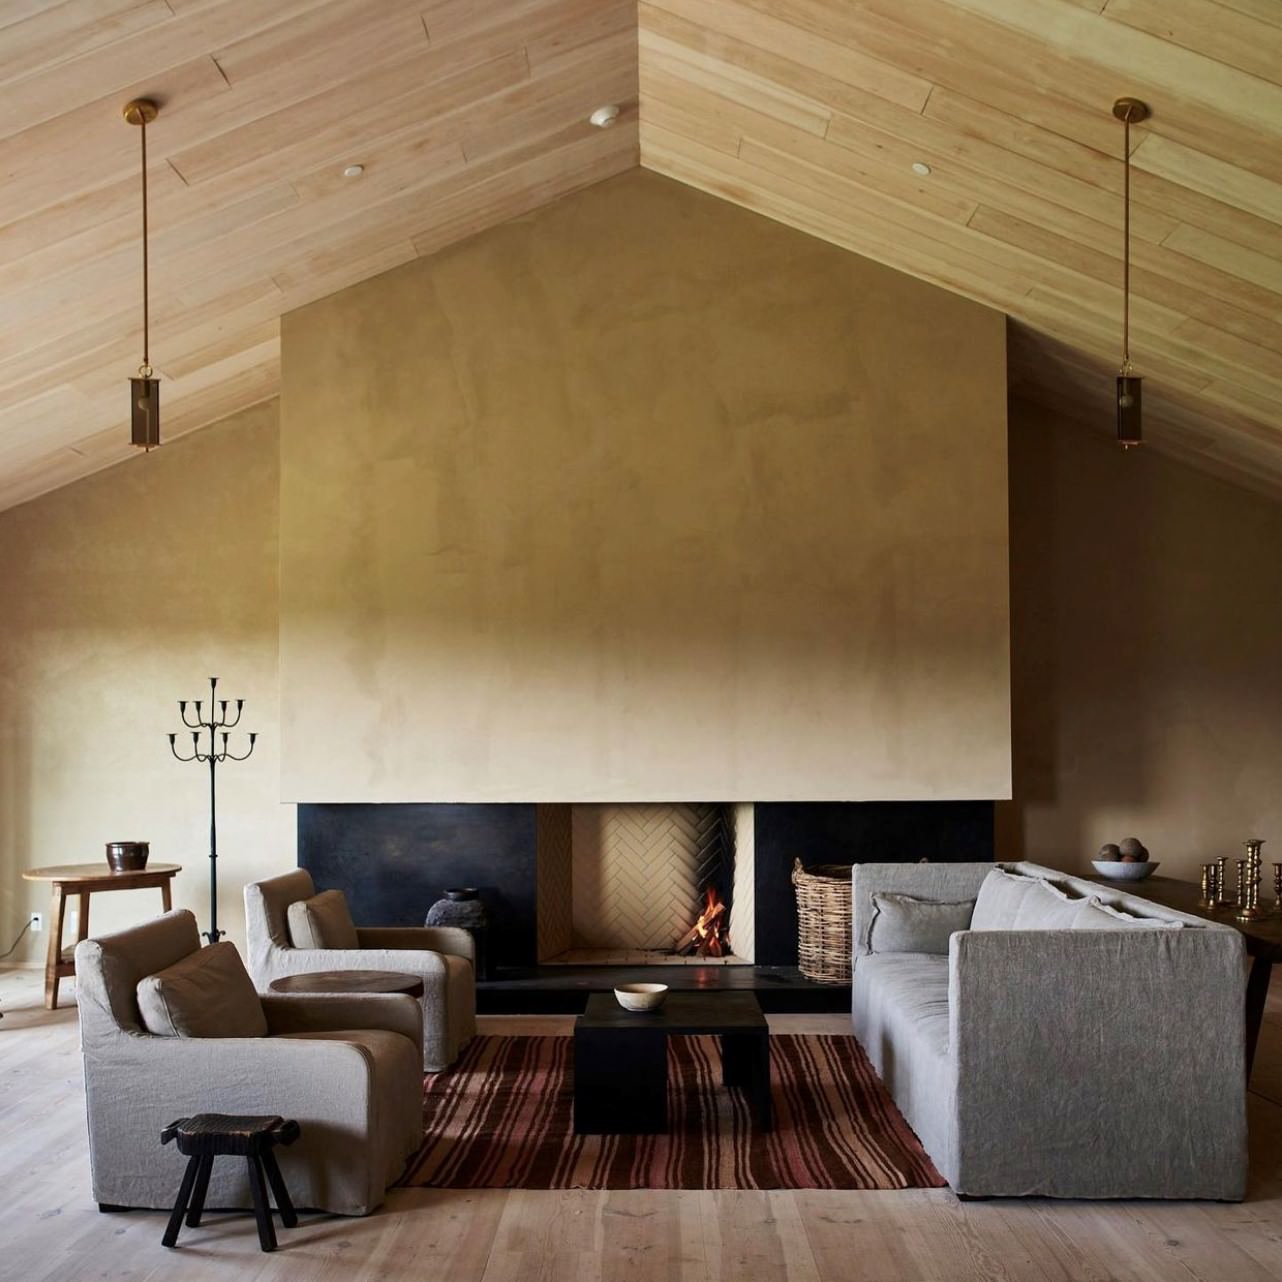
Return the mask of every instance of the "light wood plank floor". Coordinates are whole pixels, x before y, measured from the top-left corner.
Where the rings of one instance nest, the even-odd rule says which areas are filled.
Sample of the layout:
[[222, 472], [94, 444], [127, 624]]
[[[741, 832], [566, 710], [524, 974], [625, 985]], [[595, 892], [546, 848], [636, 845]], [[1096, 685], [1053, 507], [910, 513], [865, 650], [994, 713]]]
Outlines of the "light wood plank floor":
[[[0, 970], [0, 1276], [17, 1281], [180, 1279], [184, 1282], [324, 1282], [334, 1279], [440, 1282], [937, 1282], [1272, 1282], [1282, 1276], [1282, 984], [1275, 983], [1250, 1098], [1253, 1161], [1250, 1197], [1244, 1204], [960, 1202], [946, 1189], [897, 1193], [666, 1191], [583, 1192], [406, 1190], [392, 1193], [382, 1211], [361, 1221], [309, 1216], [296, 1231], [281, 1231], [282, 1249], [270, 1256], [259, 1253], [250, 1217], [218, 1215], [184, 1237], [177, 1253], [160, 1247], [163, 1213], [99, 1214], [90, 1198], [75, 1008], [44, 1013], [38, 973]], [[488, 1017], [482, 1031], [553, 1032], [569, 1030], [568, 1019]], [[843, 1016], [773, 1018], [776, 1031], [846, 1031]]]

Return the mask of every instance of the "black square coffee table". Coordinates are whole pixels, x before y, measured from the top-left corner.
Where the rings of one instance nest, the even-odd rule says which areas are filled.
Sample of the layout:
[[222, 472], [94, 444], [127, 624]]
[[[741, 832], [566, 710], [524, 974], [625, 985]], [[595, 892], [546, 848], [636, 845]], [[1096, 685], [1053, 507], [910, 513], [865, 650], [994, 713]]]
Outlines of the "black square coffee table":
[[756, 1127], [768, 1131], [772, 1126], [768, 1034], [767, 1024], [754, 994], [747, 992], [670, 992], [663, 1006], [653, 1013], [624, 1011], [611, 992], [590, 995], [585, 1012], [576, 1021], [574, 1035], [574, 1130], [580, 1134], [658, 1134], [667, 1130], [668, 1036], [716, 1035], [720, 1038], [724, 1084], [745, 1089]]

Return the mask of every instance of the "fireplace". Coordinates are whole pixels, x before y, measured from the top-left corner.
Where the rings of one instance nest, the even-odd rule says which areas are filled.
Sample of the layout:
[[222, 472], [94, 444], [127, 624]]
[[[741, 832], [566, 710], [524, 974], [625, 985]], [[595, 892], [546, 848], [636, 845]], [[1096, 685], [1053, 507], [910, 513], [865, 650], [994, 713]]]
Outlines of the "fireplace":
[[537, 930], [539, 963], [554, 965], [635, 965], [752, 964], [752, 853], [750, 808], [714, 803], [595, 803], [539, 807], [537, 846]]
[[[477, 885], [490, 917], [490, 956], [501, 982], [504, 969], [570, 978], [584, 967], [678, 966], [705, 978], [714, 967], [738, 985], [748, 969], [797, 967], [797, 906], [790, 878], [794, 858], [805, 863], [989, 860], [993, 858], [993, 803], [986, 801], [844, 802], [662, 803], [618, 806], [516, 803], [299, 804], [298, 859], [321, 887], [343, 889], [358, 924], [418, 924], [446, 886]], [[710, 884], [727, 903], [729, 956], [720, 958], [673, 956], [673, 947], [697, 916]]]

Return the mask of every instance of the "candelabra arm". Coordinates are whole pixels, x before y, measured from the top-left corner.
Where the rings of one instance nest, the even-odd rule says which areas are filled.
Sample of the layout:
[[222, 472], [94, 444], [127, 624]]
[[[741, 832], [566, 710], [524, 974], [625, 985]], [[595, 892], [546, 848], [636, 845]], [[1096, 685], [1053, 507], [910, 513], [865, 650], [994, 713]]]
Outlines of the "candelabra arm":
[[243, 755], [237, 755], [226, 751], [223, 755], [223, 759], [238, 762], [246, 761], [252, 754], [254, 750], [254, 744], [253, 740], [255, 736], [251, 736], [251, 741], [247, 750]]
[[239, 698], [236, 702], [236, 709], [234, 718], [229, 720], [226, 713], [227, 705], [227, 701], [222, 701], [222, 717], [219, 723], [219, 729], [231, 729], [236, 727], [239, 723], [243, 709], [244, 700]]
[[181, 719], [183, 724], [189, 729], [194, 730], [199, 730], [205, 727], [205, 723], [199, 720], [199, 712], [197, 712], [197, 720], [193, 722], [189, 720], [187, 710], [188, 704], [185, 700], [179, 702]]

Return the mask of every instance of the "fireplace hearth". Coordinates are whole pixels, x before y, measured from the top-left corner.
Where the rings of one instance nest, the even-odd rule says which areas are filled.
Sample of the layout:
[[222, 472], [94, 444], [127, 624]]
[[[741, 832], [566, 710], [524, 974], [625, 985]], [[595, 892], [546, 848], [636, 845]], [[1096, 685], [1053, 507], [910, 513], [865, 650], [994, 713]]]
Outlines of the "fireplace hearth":
[[[679, 807], [595, 807], [566, 804], [300, 804], [298, 819], [298, 859], [322, 889], [343, 889], [358, 924], [418, 924], [447, 886], [477, 886], [486, 908], [492, 979], [478, 986], [478, 1004], [484, 1010], [580, 1010], [585, 992], [601, 991], [659, 965], [673, 987], [720, 985], [755, 988], [766, 1010], [839, 1009], [844, 989], [806, 981], [797, 968], [797, 914], [790, 874], [794, 857], [805, 863], [986, 860], [994, 858], [992, 802], [957, 802], [849, 802], [683, 803], [687, 812], [666, 822], [660, 812]], [[727, 903], [729, 953], [721, 957], [683, 956], [675, 949], [703, 907], [709, 884]], [[611, 823], [624, 829], [644, 818], [651, 838], [632, 849], [642, 887], [663, 892], [628, 905], [628, 877], [608, 848]], [[665, 866], [676, 849], [686, 872]], [[605, 857], [594, 872], [585, 871], [584, 859]], [[706, 856], [690, 874], [691, 849]], [[575, 836], [580, 837], [579, 866], [575, 862]], [[590, 911], [606, 920], [593, 925]]]

